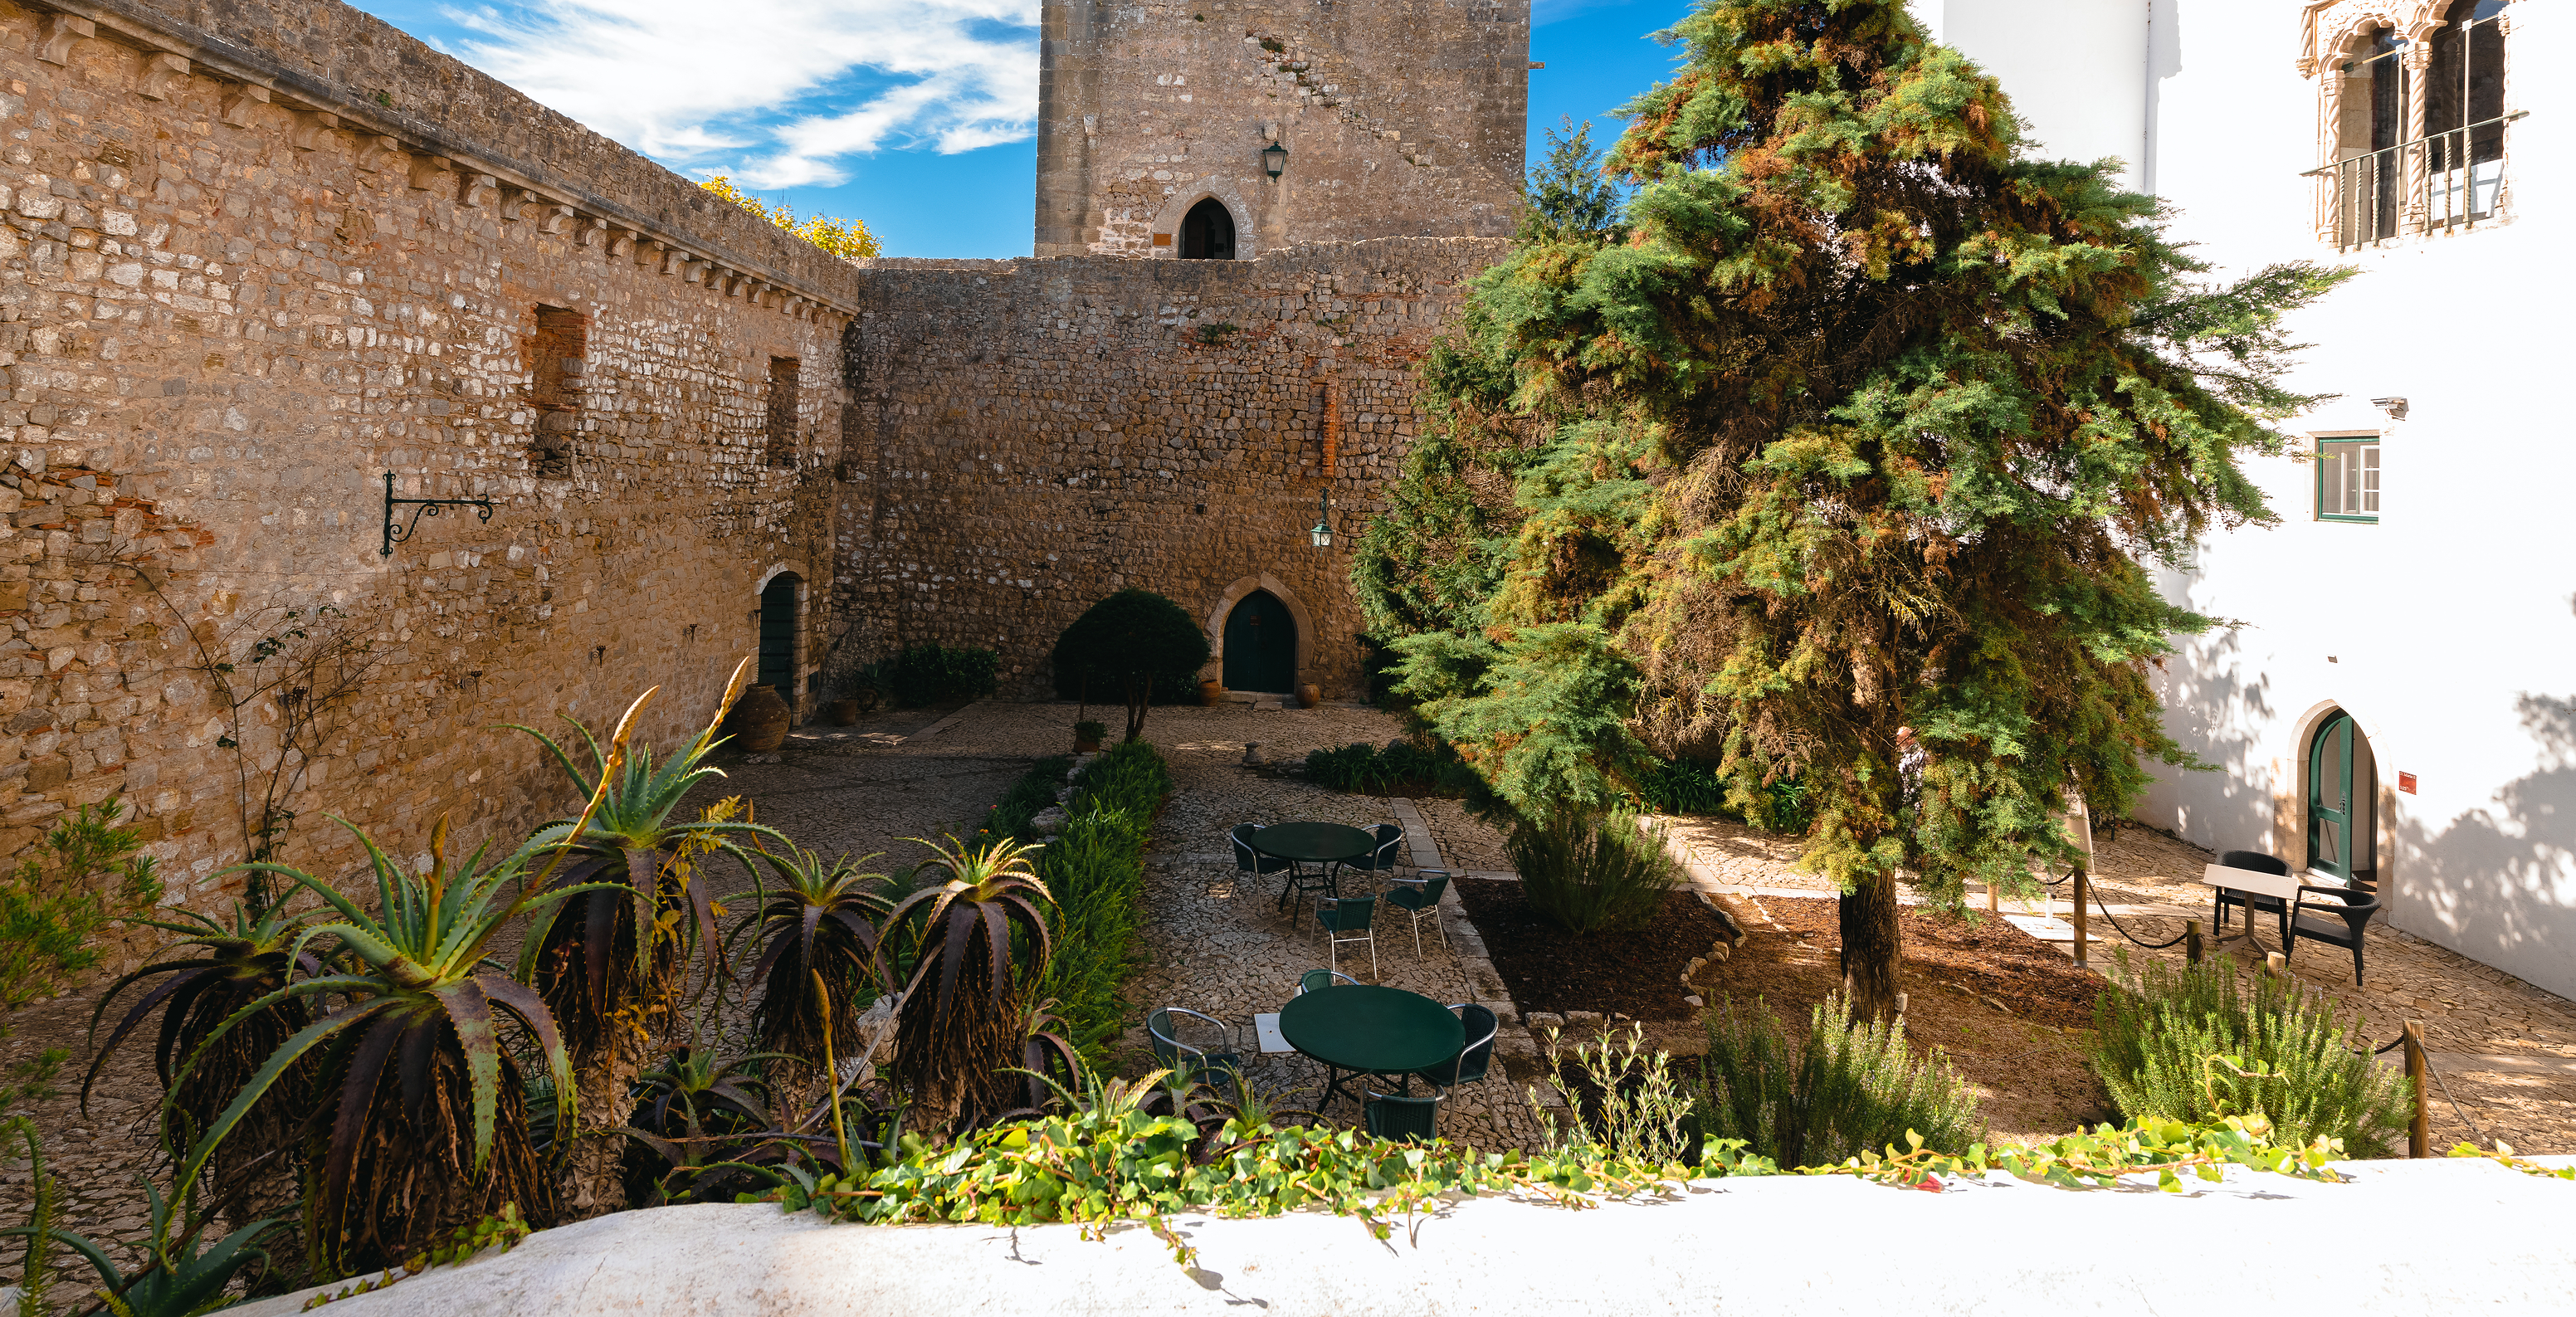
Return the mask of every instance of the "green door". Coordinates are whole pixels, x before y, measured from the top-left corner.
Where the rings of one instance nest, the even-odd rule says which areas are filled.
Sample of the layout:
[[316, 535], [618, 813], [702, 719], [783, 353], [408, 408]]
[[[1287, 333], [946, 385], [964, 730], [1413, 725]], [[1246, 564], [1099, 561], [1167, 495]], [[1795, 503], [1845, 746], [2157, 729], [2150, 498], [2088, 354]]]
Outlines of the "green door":
[[2308, 867], [2346, 881], [2351, 880], [2353, 859], [2352, 838], [2355, 727], [2349, 715], [2337, 711], [2321, 725], [2313, 741], [2308, 768]]
[[1256, 591], [1242, 599], [1229, 614], [1224, 629], [1222, 683], [1228, 689], [1264, 693], [1285, 693], [1292, 689], [1295, 674], [1296, 626], [1285, 605], [1267, 591]]
[[798, 579], [791, 575], [781, 575], [764, 589], [760, 598], [760, 625], [757, 682], [771, 686], [791, 706], [797, 702], [794, 673]]

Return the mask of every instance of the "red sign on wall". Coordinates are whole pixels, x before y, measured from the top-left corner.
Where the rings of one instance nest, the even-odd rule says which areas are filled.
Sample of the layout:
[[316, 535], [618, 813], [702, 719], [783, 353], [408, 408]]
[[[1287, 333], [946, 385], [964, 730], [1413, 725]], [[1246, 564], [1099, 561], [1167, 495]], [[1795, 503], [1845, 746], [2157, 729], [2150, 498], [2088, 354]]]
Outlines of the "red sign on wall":
[[2415, 794], [2417, 790], [2417, 777], [2412, 773], [2401, 771], [2398, 776], [2399, 780], [2398, 785], [2400, 791], [2409, 794]]

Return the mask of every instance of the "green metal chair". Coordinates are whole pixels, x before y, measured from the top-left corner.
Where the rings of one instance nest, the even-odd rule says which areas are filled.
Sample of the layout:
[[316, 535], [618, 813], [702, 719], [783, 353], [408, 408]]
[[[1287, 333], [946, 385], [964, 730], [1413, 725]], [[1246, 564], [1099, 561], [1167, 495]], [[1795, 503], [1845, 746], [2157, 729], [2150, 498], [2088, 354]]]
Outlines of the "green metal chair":
[[[1172, 1071], [1170, 1083], [1178, 1089], [1200, 1082], [1229, 1082], [1242, 1071], [1243, 1061], [1233, 1027], [1214, 1017], [1184, 1008], [1157, 1008], [1148, 1014], [1147, 1025], [1152, 1049], [1159, 1065]], [[1175, 1017], [1188, 1017], [1212, 1027], [1224, 1041], [1218, 1048], [1200, 1047], [1181, 1041]]]
[[1417, 1098], [1382, 1094], [1367, 1090], [1363, 1114], [1364, 1126], [1371, 1136], [1395, 1140], [1428, 1140], [1436, 1137], [1441, 1097]]
[[1416, 945], [1417, 959], [1421, 958], [1422, 948], [1419, 936], [1419, 925], [1426, 917], [1433, 923], [1445, 950], [1451, 950], [1446, 937], [1445, 924], [1439, 918], [1439, 905], [1450, 879], [1446, 871], [1420, 870], [1412, 877], [1390, 879], [1393, 885], [1385, 895], [1390, 908], [1404, 913], [1408, 918]]
[[[1466, 1084], [1484, 1082], [1489, 1076], [1499, 1025], [1498, 1017], [1488, 1008], [1472, 1003], [1455, 1003], [1448, 1007], [1460, 1017], [1465, 1040], [1461, 1052], [1449, 1061], [1415, 1070], [1412, 1074], [1439, 1088], [1444, 1096]], [[1409, 1077], [1405, 1086], [1409, 1092]]]
[[1301, 975], [1295, 996], [1333, 986], [1336, 979], [1344, 984], [1358, 986], [1357, 980], [1331, 969], [1313, 969]]
[[1364, 942], [1368, 945], [1373, 979], [1379, 976], [1374, 952], [1373, 917], [1377, 898], [1373, 895], [1364, 897], [1325, 897], [1318, 900], [1318, 922], [1328, 941], [1328, 960], [1337, 970], [1337, 952], [1340, 944]]

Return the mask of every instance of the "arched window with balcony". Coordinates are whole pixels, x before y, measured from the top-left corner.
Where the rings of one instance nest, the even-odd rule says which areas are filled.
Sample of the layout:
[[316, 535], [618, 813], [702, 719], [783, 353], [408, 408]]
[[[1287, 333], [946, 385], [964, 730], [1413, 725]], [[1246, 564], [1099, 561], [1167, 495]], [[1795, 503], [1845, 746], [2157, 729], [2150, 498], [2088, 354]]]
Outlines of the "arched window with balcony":
[[2507, 128], [2514, 117], [2506, 112], [2506, 44], [2512, 0], [2422, 0], [2408, 12], [2391, 11], [2396, 23], [2376, 18], [2323, 46], [2324, 163], [2311, 173], [2321, 181], [2320, 236], [2346, 250], [2419, 234], [2466, 227], [2494, 218], [2504, 209]]

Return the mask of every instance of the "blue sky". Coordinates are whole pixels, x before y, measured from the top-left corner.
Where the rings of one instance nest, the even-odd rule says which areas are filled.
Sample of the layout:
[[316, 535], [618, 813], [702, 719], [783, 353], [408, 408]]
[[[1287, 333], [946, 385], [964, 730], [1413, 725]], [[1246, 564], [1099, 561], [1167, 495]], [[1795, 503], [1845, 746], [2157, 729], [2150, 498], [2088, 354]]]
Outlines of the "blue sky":
[[[1036, 0], [736, 0], [718, 10], [675, 0], [562, 0], [485, 4], [414, 0], [358, 0], [359, 6], [686, 175], [730, 174], [746, 189], [795, 208], [866, 221], [893, 256], [1016, 257], [1030, 252], [1034, 190], [1034, 121], [1037, 97]], [[1683, 0], [1538, 0], [1530, 57], [1547, 65], [1531, 74], [1531, 157], [1561, 116], [1595, 120], [1595, 142], [1606, 145], [1619, 126], [1606, 112], [1668, 73], [1673, 53], [1645, 38], [1688, 12]]]

